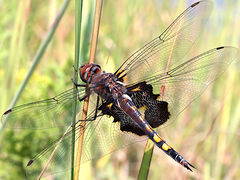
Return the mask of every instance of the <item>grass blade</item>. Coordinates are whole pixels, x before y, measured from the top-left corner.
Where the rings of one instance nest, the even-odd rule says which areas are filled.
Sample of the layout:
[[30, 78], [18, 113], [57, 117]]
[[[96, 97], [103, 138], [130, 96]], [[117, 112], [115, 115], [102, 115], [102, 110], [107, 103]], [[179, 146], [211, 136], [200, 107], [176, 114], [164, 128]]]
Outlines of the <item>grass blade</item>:
[[141, 165], [138, 176], [138, 180], [146, 180], [148, 177], [150, 166], [152, 158], [152, 156], [154, 148], [154, 143], [149, 139], [146, 145], [143, 158], [141, 164]]
[[[79, 68], [80, 56], [80, 50], [81, 34], [82, 16], [82, 7], [83, 1], [81, 0], [76, 0], [75, 3], [75, 43], [75, 56], [74, 69], [76, 70]], [[74, 164], [75, 146], [75, 131], [76, 113], [77, 101], [77, 97], [73, 95], [72, 115], [72, 142], [71, 151], [72, 149], [71, 166], [71, 179], [73, 180], [74, 176]], [[78, 78], [78, 72], [79, 71], [74, 71], [74, 82], [77, 82]]]
[[[97, 0], [96, 3], [95, 13], [93, 29], [92, 36], [90, 54], [89, 63], [93, 63], [94, 62], [97, 46], [98, 35], [100, 23], [102, 7], [102, 0]], [[79, 164], [81, 161], [82, 146], [83, 142], [84, 135], [85, 121], [82, 121], [81, 126], [81, 127], [79, 130], [81, 135], [78, 141], [78, 146], [77, 153], [76, 157], [75, 164]], [[87, 112], [88, 108], [89, 97], [87, 97], [84, 101], [83, 107], [82, 120], [85, 120], [87, 116]], [[79, 179], [80, 166], [76, 166], [74, 174], [74, 179], [77, 180]], [[86, 92], [87, 94], [87, 91]]]

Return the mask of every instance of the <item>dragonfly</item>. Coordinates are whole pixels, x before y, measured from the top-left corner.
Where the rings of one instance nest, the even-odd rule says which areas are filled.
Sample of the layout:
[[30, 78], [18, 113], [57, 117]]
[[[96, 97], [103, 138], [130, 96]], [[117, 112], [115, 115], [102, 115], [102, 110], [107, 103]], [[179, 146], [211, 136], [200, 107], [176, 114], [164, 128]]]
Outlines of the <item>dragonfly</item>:
[[[237, 57], [239, 51], [236, 47], [224, 46], [214, 48], [190, 59], [184, 60], [185, 55], [189, 52], [201, 32], [201, 28], [205, 23], [210, 14], [212, 7], [212, 2], [203, 0], [196, 2], [190, 6], [177, 17], [163, 33], [155, 38], [128, 57], [114, 73], [108, 73], [102, 70], [100, 65], [93, 63], [86, 63], [79, 68], [79, 74], [83, 83], [79, 84], [73, 81], [75, 88], [70, 89], [54, 97], [14, 107], [6, 111], [2, 116], [2, 122], [6, 121], [5, 127], [16, 129], [37, 129], [66, 128], [71, 122], [66, 115], [66, 107], [71, 107], [74, 97], [77, 97], [81, 106], [84, 99], [91, 95], [90, 113], [85, 120], [78, 120], [75, 124], [75, 141], [82, 135], [79, 129], [83, 127], [81, 122], [85, 122], [84, 133], [83, 152], [81, 160], [76, 166], [84, 162], [100, 157], [137, 141], [149, 139], [153, 141], [156, 146], [178, 163], [191, 172], [194, 166], [181, 155], [161, 137], [159, 135], [159, 128], [175, 120], [178, 115], [192, 102], [202, 94], [206, 88], [224, 72]], [[27, 177], [36, 177], [41, 173], [41, 169], [57, 146], [56, 152], [47, 167], [46, 172], [47, 175], [62, 172], [67, 172], [70, 168], [70, 161], [71, 155], [69, 151], [73, 130], [71, 129], [51, 143], [29, 161], [26, 167]], [[17, 122], [17, 118], [24, 118], [24, 123]], [[57, 168], [59, 164], [63, 165], [63, 171]], [[54, 131], [50, 132], [55, 136]]]

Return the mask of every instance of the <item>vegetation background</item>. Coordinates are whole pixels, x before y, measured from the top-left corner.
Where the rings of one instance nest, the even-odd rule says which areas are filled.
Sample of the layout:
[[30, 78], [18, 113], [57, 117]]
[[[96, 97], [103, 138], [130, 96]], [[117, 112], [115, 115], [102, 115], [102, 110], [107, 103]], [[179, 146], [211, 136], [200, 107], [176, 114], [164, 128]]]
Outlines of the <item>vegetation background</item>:
[[[240, 100], [239, 96], [240, 88], [239, 64], [235, 64], [228, 69], [226, 73], [205, 91], [201, 97], [184, 111], [172, 125], [162, 129], [162, 135], [166, 141], [198, 168], [192, 173], [184, 169], [156, 148], [154, 154], [150, 170], [149, 179], [236, 179], [240, 179], [240, 112]], [[37, 0], [29, 0], [23, 1], [13, 0], [9, 1], [0, 0], [0, 84], [0, 115], [6, 110], [19, 87], [32, 63], [32, 59], [53, 22], [62, 1], [56, 0], [45, 1]], [[136, 1], [112, 1], [106, 0], [104, 3], [96, 61], [101, 65], [105, 65], [107, 71], [113, 72], [131, 53], [159, 34], [184, 10], [195, 1], [178, 0], [164, 1], [155, 0], [147, 1], [142, 0]], [[47, 98], [67, 89], [72, 86], [71, 78], [73, 74], [74, 52], [74, 19], [75, 13], [74, 1], [71, 2], [52, 40], [17, 104], [21, 104]], [[239, 47], [240, 43], [240, 1], [228, 0], [213, 0], [214, 8], [202, 35], [198, 43], [193, 48], [192, 54], [197, 55], [204, 51], [223, 45], [228, 45]], [[39, 144], [43, 144], [48, 134], [35, 135], [33, 131], [21, 131], [2, 129], [0, 133], [0, 179], [25, 179], [25, 165], [40, 149]], [[81, 170], [81, 179], [136, 179], [144, 149], [144, 142], [138, 146], [129, 146], [103, 158], [94, 163], [88, 162]], [[94, 1], [84, 1], [83, 24], [82, 45], [82, 63], [88, 60], [89, 45], [94, 8]], [[17, 120], [23, 123], [23, 118]]]

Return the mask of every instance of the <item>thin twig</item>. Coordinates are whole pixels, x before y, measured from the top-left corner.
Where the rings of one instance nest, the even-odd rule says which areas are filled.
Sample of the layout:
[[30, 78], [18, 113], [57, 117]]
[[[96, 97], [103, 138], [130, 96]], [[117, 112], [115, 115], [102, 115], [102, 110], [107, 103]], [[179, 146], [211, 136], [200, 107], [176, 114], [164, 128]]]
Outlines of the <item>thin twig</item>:
[[56, 146], [51, 154], [49, 158], [45, 164], [40, 174], [37, 179], [37, 180], [41, 180], [40, 179], [44, 173], [53, 157], [58, 148], [62, 141], [65, 136], [72, 127], [72, 124], [71, 124], [64, 133], [62, 137], [60, 139], [56, 145]]

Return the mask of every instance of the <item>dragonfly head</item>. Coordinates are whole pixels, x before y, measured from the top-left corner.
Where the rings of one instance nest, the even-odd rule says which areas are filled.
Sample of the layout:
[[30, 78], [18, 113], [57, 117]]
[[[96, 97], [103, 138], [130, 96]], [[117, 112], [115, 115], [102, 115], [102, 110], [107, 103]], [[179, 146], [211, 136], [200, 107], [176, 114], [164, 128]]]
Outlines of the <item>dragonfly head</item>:
[[80, 77], [82, 81], [89, 84], [90, 82], [91, 84], [92, 77], [97, 74], [100, 74], [101, 72], [101, 67], [98, 65], [94, 63], [87, 63], [83, 65], [79, 68], [79, 71]]

